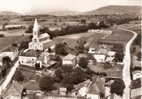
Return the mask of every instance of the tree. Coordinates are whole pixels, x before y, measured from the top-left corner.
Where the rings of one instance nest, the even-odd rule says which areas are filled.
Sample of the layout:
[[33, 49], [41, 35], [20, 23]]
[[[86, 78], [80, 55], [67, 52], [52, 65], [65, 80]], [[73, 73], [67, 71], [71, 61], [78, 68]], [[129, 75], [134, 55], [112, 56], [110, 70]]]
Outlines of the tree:
[[123, 52], [116, 52], [114, 60], [116, 62], [122, 62], [123, 60], [124, 55]]
[[63, 66], [62, 65], [62, 60], [60, 56], [56, 55], [54, 60], [56, 61], [56, 65], [53, 67], [56, 68]]
[[16, 71], [16, 73], [14, 75], [14, 79], [19, 82], [24, 80], [24, 76], [21, 71]]
[[26, 41], [22, 41], [20, 44], [19, 48], [18, 49], [18, 50], [27, 49], [28, 47], [28, 42]]
[[66, 56], [68, 54], [67, 50], [66, 46], [67, 47], [64, 43], [59, 43], [57, 44], [56, 44], [55, 48], [55, 52], [56, 54]]
[[122, 81], [124, 80], [115, 80], [111, 85], [111, 86], [110, 90], [111, 94], [116, 94], [122, 97], [124, 92], [125, 86], [124, 82]]
[[26, 29], [25, 33], [32, 33], [33, 31], [33, 25], [31, 25]]
[[56, 75], [55, 79], [57, 82], [61, 82], [63, 78], [63, 70], [61, 68], [57, 68], [59, 69], [56, 69], [55, 74]]
[[77, 39], [77, 44], [75, 48], [78, 54], [80, 53], [84, 53], [85, 49], [84, 45], [86, 44], [86, 39], [87, 38], [84, 37], [80, 38], [78, 41]]
[[87, 68], [88, 63], [88, 59], [84, 57], [80, 57], [79, 62], [80, 63], [78, 63], [80, 67], [85, 68]]
[[109, 62], [105, 62], [103, 66], [105, 68], [103, 69], [108, 69], [112, 68], [112, 66]]
[[49, 92], [47, 91], [50, 91], [54, 89], [54, 84], [55, 82], [53, 78], [48, 76], [44, 76], [46, 77], [41, 78], [39, 82], [39, 88], [40, 86], [41, 90]]
[[137, 54], [137, 60], [140, 61], [141, 61], [141, 55], [142, 57], [141, 52], [140, 50]]
[[73, 88], [73, 76], [69, 73], [68, 75], [67, 72], [64, 76], [63, 80], [62, 81], [63, 86], [67, 88], [67, 92], [68, 90], [70, 92]]
[[12, 62], [9, 56], [6, 56], [2, 58], [2, 62], [5, 67], [7, 65], [10, 66], [12, 65]]
[[85, 19], [81, 19], [81, 24], [86, 24], [86, 20]]
[[71, 75], [73, 84], [78, 84], [84, 81], [88, 76], [86, 73], [79, 68], [78, 68], [74, 69], [74, 70]]

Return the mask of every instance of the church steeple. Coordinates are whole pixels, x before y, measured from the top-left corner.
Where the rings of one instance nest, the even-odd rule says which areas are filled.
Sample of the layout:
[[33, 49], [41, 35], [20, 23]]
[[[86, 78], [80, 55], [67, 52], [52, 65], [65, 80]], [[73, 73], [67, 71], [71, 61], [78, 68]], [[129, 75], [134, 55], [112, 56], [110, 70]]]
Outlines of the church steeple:
[[38, 37], [39, 27], [37, 20], [38, 19], [35, 19], [33, 29], [33, 37]]
[[32, 42], [29, 43], [29, 49], [39, 50], [43, 50], [43, 45], [39, 40], [38, 31], [39, 33], [39, 26], [36, 18], [34, 23], [33, 30], [33, 35]]

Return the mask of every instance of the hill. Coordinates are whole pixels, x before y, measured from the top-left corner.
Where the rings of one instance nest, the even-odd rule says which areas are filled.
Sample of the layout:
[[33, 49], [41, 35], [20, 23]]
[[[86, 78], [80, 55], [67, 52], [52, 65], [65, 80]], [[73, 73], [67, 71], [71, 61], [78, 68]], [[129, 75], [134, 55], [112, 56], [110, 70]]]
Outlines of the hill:
[[141, 11], [141, 7], [139, 6], [107, 6], [105, 7], [99, 8], [95, 10], [84, 13], [87, 15], [108, 15], [117, 14], [122, 15], [123, 14], [136, 15], [140, 15], [141, 14], [140, 9]]
[[73, 15], [71, 16], [76, 15], [78, 15], [80, 13], [78, 12], [67, 10], [62, 9], [64, 10], [53, 10], [47, 11], [49, 10], [43, 10], [37, 9], [36, 11], [32, 11], [28, 14], [35, 15], [49, 15], [60, 16], [64, 16]]

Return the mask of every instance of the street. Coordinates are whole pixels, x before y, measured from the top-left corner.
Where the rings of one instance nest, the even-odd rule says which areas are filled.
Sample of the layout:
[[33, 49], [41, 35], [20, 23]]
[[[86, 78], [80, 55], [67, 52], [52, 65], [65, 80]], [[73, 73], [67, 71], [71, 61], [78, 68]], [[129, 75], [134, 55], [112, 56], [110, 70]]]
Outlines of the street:
[[127, 31], [134, 34], [132, 38], [130, 39], [125, 47], [125, 54], [123, 62], [124, 62], [124, 66], [122, 76], [123, 76], [123, 80], [125, 84], [125, 88], [123, 96], [123, 99], [130, 99], [130, 89], [131, 79], [130, 72], [131, 60], [131, 56], [130, 49], [133, 42], [137, 36], [137, 33], [133, 31], [121, 28], [119, 29], [126, 31]]

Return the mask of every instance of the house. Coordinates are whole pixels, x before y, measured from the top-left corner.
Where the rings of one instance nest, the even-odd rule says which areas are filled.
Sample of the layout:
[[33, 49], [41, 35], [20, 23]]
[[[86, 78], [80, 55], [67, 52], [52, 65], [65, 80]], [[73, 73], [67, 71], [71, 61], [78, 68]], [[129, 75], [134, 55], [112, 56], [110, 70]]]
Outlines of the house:
[[96, 61], [100, 63], [100, 62], [104, 63], [106, 59], [106, 55], [104, 54], [94, 54], [93, 56], [96, 60]]
[[67, 91], [67, 88], [59, 88], [59, 93], [61, 96], [65, 96]]
[[137, 56], [134, 55], [132, 59], [133, 61], [133, 67], [141, 67], [141, 60], [138, 60]]
[[[131, 83], [131, 98], [133, 99], [141, 99], [142, 95], [141, 93], [142, 85], [142, 78], [138, 78], [140, 79], [133, 80]], [[138, 97], [139, 97], [140, 98], [138, 98]]]
[[138, 70], [132, 72], [133, 80], [135, 80], [139, 78], [142, 78], [142, 71]]
[[71, 65], [75, 66], [76, 64], [76, 56], [72, 54], [70, 54], [66, 55], [66, 56], [62, 58], [62, 64], [65, 65]]
[[114, 51], [108, 51], [106, 59], [106, 62], [112, 62], [115, 58], [115, 56], [116, 52]]
[[19, 63], [22, 65], [24, 65], [33, 67], [35, 64], [37, 60], [37, 56], [36, 58], [37, 54], [38, 53], [34, 50], [28, 50], [24, 52], [19, 56]]
[[88, 99], [100, 99], [100, 92], [104, 93], [105, 89], [104, 84], [105, 84], [105, 80], [104, 82], [103, 79], [98, 78], [97, 77], [95, 81], [87, 80], [77, 85], [75, 85], [75, 87], [76, 89], [74, 90], [78, 90], [78, 96], [82, 96], [83, 98], [83, 96], [87, 98]]
[[88, 53], [91, 54], [95, 54], [96, 53], [96, 49], [94, 48], [89, 48], [89, 49]]

